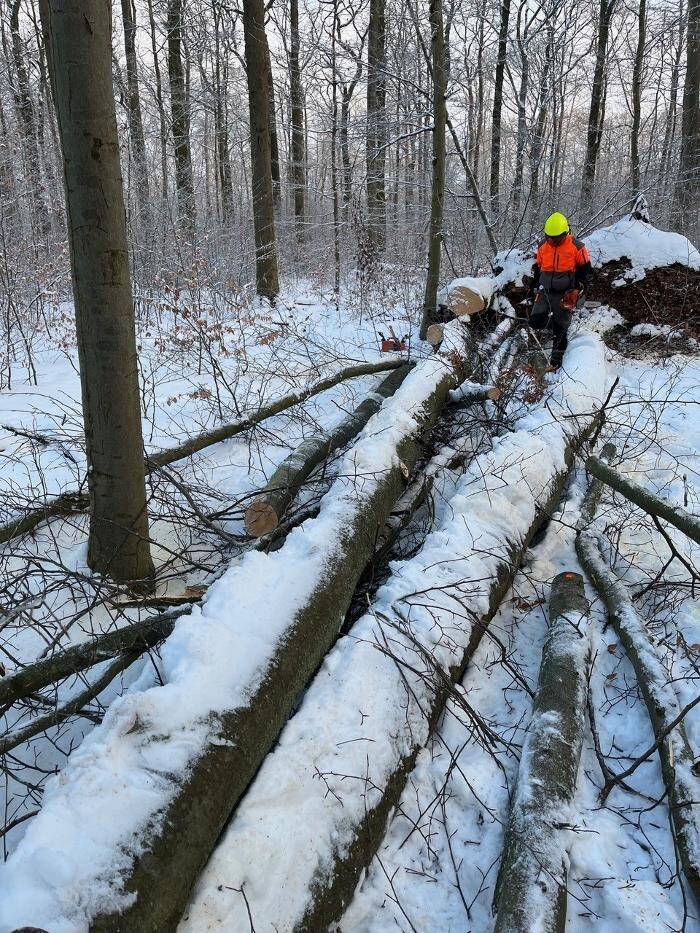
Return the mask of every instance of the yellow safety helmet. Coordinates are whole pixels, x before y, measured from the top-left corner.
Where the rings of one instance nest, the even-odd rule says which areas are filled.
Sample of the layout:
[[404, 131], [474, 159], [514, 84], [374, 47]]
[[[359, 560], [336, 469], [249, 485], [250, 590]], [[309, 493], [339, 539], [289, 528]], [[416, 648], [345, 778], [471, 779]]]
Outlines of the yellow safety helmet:
[[544, 225], [544, 232], [546, 236], [556, 237], [569, 232], [569, 224], [567, 219], [561, 212], [555, 212], [547, 219]]

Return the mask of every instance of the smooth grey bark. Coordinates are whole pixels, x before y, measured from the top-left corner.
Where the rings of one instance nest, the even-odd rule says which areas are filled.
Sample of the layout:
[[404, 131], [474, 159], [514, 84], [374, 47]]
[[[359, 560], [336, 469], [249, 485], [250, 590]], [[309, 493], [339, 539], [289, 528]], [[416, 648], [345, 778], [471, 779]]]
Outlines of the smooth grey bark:
[[138, 63], [136, 51], [136, 14], [133, 0], [121, 0], [125, 50], [127, 89], [127, 112], [133, 161], [135, 172], [139, 212], [147, 219], [150, 209], [150, 201], [146, 153], [138, 78]]
[[607, 49], [611, 20], [614, 12], [616, 0], [600, 0], [595, 64], [587, 129], [586, 151], [582, 176], [581, 199], [582, 211], [589, 211], [595, 182], [598, 155], [602, 138], [605, 104]]
[[270, 169], [272, 182], [273, 202], [276, 210], [281, 207], [281, 177], [275, 96], [274, 78], [269, 46], [265, 35], [266, 76], [267, 86], [267, 98], [269, 129], [270, 159]]
[[223, 5], [217, 0], [213, 0], [212, 9], [214, 24], [214, 114], [216, 149], [217, 180], [220, 193], [222, 218], [227, 227], [233, 218], [234, 196], [230, 155], [227, 99], [228, 87], [228, 60], [226, 50], [222, 48], [221, 37], [223, 30]]
[[586, 468], [594, 476], [602, 481], [648, 513], [664, 519], [677, 528], [694, 541], [700, 544], [700, 519], [696, 517], [680, 506], [676, 506], [649, 491], [635, 482], [623, 476], [600, 459], [592, 455], [586, 462]]
[[271, 164], [269, 103], [269, 56], [265, 31], [263, 0], [243, 0], [243, 19], [249, 106], [251, 160], [252, 169], [251, 174], [256, 263], [256, 285], [258, 295], [274, 300], [279, 291], [275, 229], [273, 183]]
[[42, 0], [40, 9], [64, 159], [65, 192], [81, 382], [91, 512], [87, 560], [92, 569], [124, 581], [142, 580], [154, 574], [150, 553], [134, 318], [118, 139], [111, 70], [111, 6], [82, 0]]
[[194, 236], [196, 223], [196, 210], [190, 141], [190, 129], [189, 96], [182, 56], [183, 24], [183, 12], [184, 0], [168, 0], [167, 15], [168, 59], [168, 73], [171, 107], [171, 124], [175, 162], [175, 179], [178, 209], [178, 223], [184, 235], [191, 240]]
[[501, 0], [500, 9], [500, 20], [497, 59], [495, 74], [491, 130], [490, 185], [490, 213], [492, 217], [497, 217], [500, 212], [500, 175], [503, 93], [503, 86], [506, 63], [511, 0]]
[[370, 0], [369, 17], [367, 72], [367, 129], [366, 152], [368, 232], [369, 243], [378, 254], [384, 251], [386, 240], [385, 168], [386, 154], [386, 25], [385, 20], [386, 0]]
[[532, 718], [524, 742], [516, 788], [505, 838], [504, 852], [495, 893], [496, 933], [529, 933], [534, 928], [551, 933], [565, 930], [567, 899], [567, 856], [561, 823], [566, 822], [575, 793], [586, 718], [586, 702], [591, 655], [587, 628], [589, 607], [584, 592], [583, 578], [577, 573], [565, 572], [558, 575], [552, 583], [549, 608], [550, 626], [544, 646]]
[[345, 446], [362, 430], [369, 420], [381, 407], [384, 400], [394, 394], [410, 370], [410, 365], [406, 364], [392, 371], [356, 409], [351, 412], [331, 433], [321, 432], [306, 439], [279, 465], [264, 488], [247, 509], [245, 515], [245, 527], [249, 534], [258, 537], [270, 532], [278, 526], [286, 510], [314, 469], [326, 460], [331, 453]]
[[428, 328], [435, 320], [437, 312], [437, 293], [439, 284], [442, 246], [446, 156], [446, 124], [447, 118], [446, 103], [447, 77], [442, 8], [442, 0], [430, 0], [429, 19], [431, 31], [431, 49], [433, 88], [433, 145], [432, 188], [426, 284], [423, 305], [423, 314], [420, 332], [421, 340], [426, 338]]

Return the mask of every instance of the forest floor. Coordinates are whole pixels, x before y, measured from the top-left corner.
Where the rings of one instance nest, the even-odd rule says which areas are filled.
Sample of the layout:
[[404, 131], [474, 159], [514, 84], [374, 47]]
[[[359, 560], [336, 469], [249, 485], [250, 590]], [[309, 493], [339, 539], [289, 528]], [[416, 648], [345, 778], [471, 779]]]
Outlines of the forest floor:
[[[483, 478], [475, 468], [447, 465], [460, 447], [454, 432], [442, 438], [432, 497], [398, 541], [383, 586], [369, 594], [369, 612], [335, 645], [236, 813], [195, 891], [180, 931], [291, 929], [303, 909], [302, 878], [344, 844], [344, 815], [365, 804], [370, 768], [381, 773], [384, 742], [391, 746], [398, 698], [382, 694], [380, 674], [351, 678], [376, 620], [444, 563], [441, 573], [472, 572], [469, 555], [489, 546], [459, 526], [485, 513]], [[574, 550], [575, 527], [587, 477], [578, 462], [555, 514], [529, 550], [496, 616], [468, 668], [438, 727], [425, 743], [377, 854], [337, 927], [345, 933], [404, 930], [482, 933], [493, 928], [492, 901], [519, 754], [529, 721], [547, 623], [549, 584], [558, 571], [580, 570]], [[603, 308], [578, 316], [563, 369], [532, 388], [526, 369], [514, 363], [503, 404], [486, 403], [481, 413], [499, 419], [500, 433], [488, 441], [477, 418], [480, 457], [504, 457], [498, 479], [516, 489], [506, 438], [542, 432], [557, 405], [583, 405], [619, 377], [598, 444], [614, 441], [626, 474], [697, 515], [700, 508], [700, 384], [698, 270], [693, 257], [675, 256], [663, 234], [649, 242], [622, 222], [591, 236], [593, 263], [614, 262], [598, 280]], [[289, 288], [274, 310], [211, 292], [142, 296], [138, 326], [146, 450], [153, 453], [356, 361], [379, 359], [379, 334], [390, 322], [422, 355], [412, 314], [417, 292], [400, 283], [373, 291], [349, 290], [339, 305], [305, 282]], [[133, 830], [119, 782], [130, 780], [120, 761], [129, 698], [160, 690], [166, 671], [197, 664], [220, 647], [205, 641], [162, 665], [159, 653], [135, 662], [92, 705], [88, 716], [72, 719], [14, 752], [5, 762], [5, 867], [0, 869], [0, 933], [27, 922], [57, 933], [85, 931], [92, 911], [118, 895], [119, 850]], [[698, 912], [680, 874], [656, 755], [629, 778], [634, 792], [616, 788], [603, 807], [597, 800], [603, 782], [592, 731], [609, 766], [619, 771], [652, 743], [653, 736], [631, 665], [611, 630], [591, 589], [591, 709], [567, 841], [570, 855], [567, 931], [700, 930]], [[248, 603], [220, 574], [238, 563], [245, 507], [283, 457], [314, 430], [331, 428], [377, 383], [377, 377], [364, 377], [338, 386], [246, 433], [172, 467], [151, 483], [152, 534], [161, 596], [215, 583], [206, 601], [241, 627]], [[3, 668], [10, 671], [53, 649], [140, 616], [139, 610], [118, 607], [125, 595], [87, 571], [85, 517], [53, 519], [30, 537], [0, 547], [0, 592], [9, 615], [0, 632]], [[11, 389], [0, 392], [0, 522], [84, 481], [78, 377], [69, 306], [59, 306], [51, 341], [36, 346], [30, 370], [17, 368]], [[666, 542], [641, 513], [610, 493], [603, 501], [598, 521], [616, 572], [634, 591], [682, 706], [694, 698], [700, 687], [700, 615], [692, 573], [671, 555]], [[296, 509], [325, 496], [344, 461], [338, 456], [310, 483]], [[5, 730], [17, 730], [41, 710], [32, 703], [3, 710]], [[699, 548], [671, 529], [674, 546], [697, 569]], [[688, 737], [700, 752], [700, 706], [687, 716]], [[53, 699], [62, 704], [85, 685], [81, 677], [64, 682]], [[525, 445], [516, 464], [520, 481], [534, 469]], [[232, 654], [228, 674], [233, 681], [246, 666]], [[105, 800], [103, 781], [116, 780], [114, 795]], [[279, 578], [279, 601], [295, 586]], [[301, 559], [285, 568], [290, 576], [304, 572]], [[370, 704], [387, 715], [365, 722]], [[367, 766], [364, 775], [355, 768], [358, 747]], [[259, 619], [246, 620], [253, 645]]]

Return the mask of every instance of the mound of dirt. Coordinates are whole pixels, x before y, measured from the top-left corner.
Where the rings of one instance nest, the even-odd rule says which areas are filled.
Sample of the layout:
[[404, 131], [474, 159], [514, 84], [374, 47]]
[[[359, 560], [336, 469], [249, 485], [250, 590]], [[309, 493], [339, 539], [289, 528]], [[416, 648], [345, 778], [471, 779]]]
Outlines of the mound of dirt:
[[700, 272], [679, 264], [648, 270], [644, 278], [638, 281], [626, 282], [622, 285], [612, 285], [624, 277], [631, 267], [626, 259], [610, 262], [596, 270], [587, 297], [607, 304], [616, 309], [630, 325], [645, 324], [668, 325], [688, 336], [700, 339]]

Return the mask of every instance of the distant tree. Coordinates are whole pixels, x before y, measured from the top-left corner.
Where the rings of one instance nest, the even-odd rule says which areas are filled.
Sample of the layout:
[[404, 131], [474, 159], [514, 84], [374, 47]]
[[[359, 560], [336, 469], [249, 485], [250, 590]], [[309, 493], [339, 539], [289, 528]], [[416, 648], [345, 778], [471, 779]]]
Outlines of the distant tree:
[[150, 554], [132, 291], [129, 270], [125, 214], [112, 77], [111, 4], [86, 0], [41, 0], [40, 11], [48, 56], [63, 157], [67, 220], [71, 258], [91, 509], [87, 560], [91, 568], [121, 581], [144, 580], [154, 573]]
[[263, 0], [243, 0], [243, 20], [249, 105], [252, 195], [255, 243], [257, 294], [274, 300], [279, 291], [275, 229], [273, 187], [271, 167], [269, 105], [268, 97], [269, 83], [268, 77], [269, 57], [265, 28]]
[[186, 84], [182, 56], [183, 12], [183, 0], [168, 0], [167, 15], [168, 61], [168, 73], [170, 93], [173, 141], [175, 160], [175, 178], [178, 207], [178, 222], [183, 232], [189, 238], [193, 237], [196, 223], [196, 210], [190, 141], [189, 97]]

